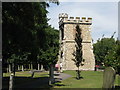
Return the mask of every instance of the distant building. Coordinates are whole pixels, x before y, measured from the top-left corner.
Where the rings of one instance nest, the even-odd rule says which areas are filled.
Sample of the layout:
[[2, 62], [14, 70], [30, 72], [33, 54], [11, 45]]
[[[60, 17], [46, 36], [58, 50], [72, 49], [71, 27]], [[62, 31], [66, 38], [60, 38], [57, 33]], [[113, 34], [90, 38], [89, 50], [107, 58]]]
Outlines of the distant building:
[[78, 25], [82, 31], [81, 30], [82, 36], [82, 43], [83, 59], [86, 61], [82, 63], [85, 64], [79, 68], [82, 70], [94, 70], [95, 64], [95, 60], [93, 52], [92, 41], [90, 28], [92, 23], [92, 18], [87, 18], [86, 20], [86, 17], [82, 17], [80, 20], [80, 17], [76, 17], [74, 20], [74, 17], [70, 17], [70, 19], [68, 19], [68, 14], [62, 13], [63, 14], [59, 14], [59, 21], [60, 37], [60, 44], [59, 59], [59, 63], [61, 63], [62, 61], [63, 66], [63, 70], [77, 70], [77, 68], [74, 61], [72, 60], [76, 57], [73, 55], [73, 51], [74, 52], [76, 48], [75, 46], [76, 42], [75, 42], [76, 26]]

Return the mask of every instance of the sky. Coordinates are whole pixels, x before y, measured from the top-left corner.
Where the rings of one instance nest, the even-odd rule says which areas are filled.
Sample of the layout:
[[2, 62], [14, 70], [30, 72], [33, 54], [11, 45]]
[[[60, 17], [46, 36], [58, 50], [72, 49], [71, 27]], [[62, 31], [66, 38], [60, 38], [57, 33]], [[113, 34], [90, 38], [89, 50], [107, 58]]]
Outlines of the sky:
[[[118, 13], [118, 23], [119, 21], [118, 26], [118, 38], [120, 41], [120, 11]], [[120, 3], [119, 1], [118, 8], [120, 9]]]
[[69, 18], [70, 16], [74, 17], [90, 17], [92, 18], [91, 35], [93, 39], [94, 44], [99, 38], [102, 38], [103, 33], [104, 35], [104, 37], [108, 37], [108, 38], [112, 36], [115, 31], [116, 33], [114, 37], [117, 38], [118, 36], [118, 3], [116, 2], [60, 2], [60, 4], [59, 5], [53, 4], [51, 3], [49, 8], [46, 9], [50, 12], [47, 15], [48, 18], [50, 18], [49, 23], [51, 26], [59, 30], [59, 26], [58, 21], [59, 23], [58, 15], [61, 13], [67, 13]]

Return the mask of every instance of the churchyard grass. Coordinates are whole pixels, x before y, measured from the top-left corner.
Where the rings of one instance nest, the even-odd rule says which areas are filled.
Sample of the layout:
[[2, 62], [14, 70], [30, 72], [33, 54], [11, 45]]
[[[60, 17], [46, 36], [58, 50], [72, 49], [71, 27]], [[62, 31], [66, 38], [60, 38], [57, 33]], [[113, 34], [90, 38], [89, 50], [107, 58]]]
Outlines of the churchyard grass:
[[[16, 75], [15, 80], [14, 84], [16, 88], [16, 85], [27, 83], [32, 82], [34, 82], [40, 78], [45, 77], [45, 78], [49, 77], [49, 76], [48, 72], [35, 72], [34, 76], [35, 77], [31, 78], [31, 73], [28, 71], [23, 71], [25, 72], [19, 71], [21, 72], [16, 72], [16, 73], [15, 77]], [[8, 88], [9, 86], [9, 79], [10, 73], [3, 73], [3, 78], [4, 76], [3, 80], [2, 84], [3, 82], [3, 88]]]
[[[31, 77], [31, 72], [27, 71], [23, 71], [23, 73], [21, 70], [20, 72], [16, 72], [16, 75], [14, 76], [20, 76], [23, 77], [21, 76], [26, 77]], [[49, 77], [48, 72], [35, 72], [34, 77]], [[3, 73], [3, 77], [9, 77], [10, 75], [10, 73]]]
[[[74, 71], [64, 71], [64, 73], [72, 75], [73, 76], [69, 78], [65, 80], [64, 79], [61, 83], [57, 83], [56, 86], [53, 87], [60, 88], [102, 88], [103, 80], [103, 72], [101, 71], [81, 71], [81, 76], [83, 77], [79, 80], [76, 80], [76, 72]], [[118, 85], [118, 76], [117, 76], [115, 81], [115, 85]]]
[[[55, 83], [54, 85], [53, 83], [53, 88], [102, 88], [103, 80], [103, 72], [101, 71], [81, 71], [81, 76], [83, 77], [79, 80], [76, 80], [76, 72], [74, 71], [65, 71], [62, 73], [65, 73], [71, 75], [72, 77], [66, 79], [60, 82]], [[28, 77], [31, 77], [31, 73], [29, 71], [25, 71], [23, 72], [16, 72], [16, 76], [19, 77], [26, 77], [26, 79], [24, 78], [17, 78], [17, 81], [14, 83], [19, 84], [20, 84], [24, 82], [24, 83], [31, 82], [36, 80], [40, 77], [49, 77], [48, 72], [37, 72], [34, 74], [34, 78], [32, 79]], [[3, 73], [3, 77], [9, 77], [10, 73]], [[116, 75], [115, 84], [116, 85], [118, 86], [118, 75]], [[4, 87], [9, 87], [7, 86], [6, 86], [8, 82], [9, 81], [3, 83], [6, 84]]]

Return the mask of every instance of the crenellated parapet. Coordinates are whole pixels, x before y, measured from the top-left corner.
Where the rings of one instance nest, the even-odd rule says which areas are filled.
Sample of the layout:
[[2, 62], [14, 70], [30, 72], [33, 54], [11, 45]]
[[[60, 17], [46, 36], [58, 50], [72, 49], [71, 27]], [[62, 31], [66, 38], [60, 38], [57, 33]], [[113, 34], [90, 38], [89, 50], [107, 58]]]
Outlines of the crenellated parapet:
[[88, 17], [89, 18], [83, 17], [68, 17], [68, 14], [64, 13], [60, 13], [62, 14], [59, 14], [59, 25], [61, 25], [65, 23], [70, 24], [80, 24], [91, 25], [92, 23], [92, 18]]

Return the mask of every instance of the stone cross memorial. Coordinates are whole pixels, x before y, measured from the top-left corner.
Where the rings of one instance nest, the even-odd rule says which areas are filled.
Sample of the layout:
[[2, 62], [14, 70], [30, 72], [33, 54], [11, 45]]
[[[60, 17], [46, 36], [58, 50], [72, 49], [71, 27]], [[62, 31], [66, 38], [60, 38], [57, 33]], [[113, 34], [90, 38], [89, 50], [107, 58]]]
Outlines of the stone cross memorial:
[[115, 70], [111, 67], [107, 67], [104, 71], [103, 78], [103, 88], [113, 88], [114, 87], [115, 75], [116, 74]]

